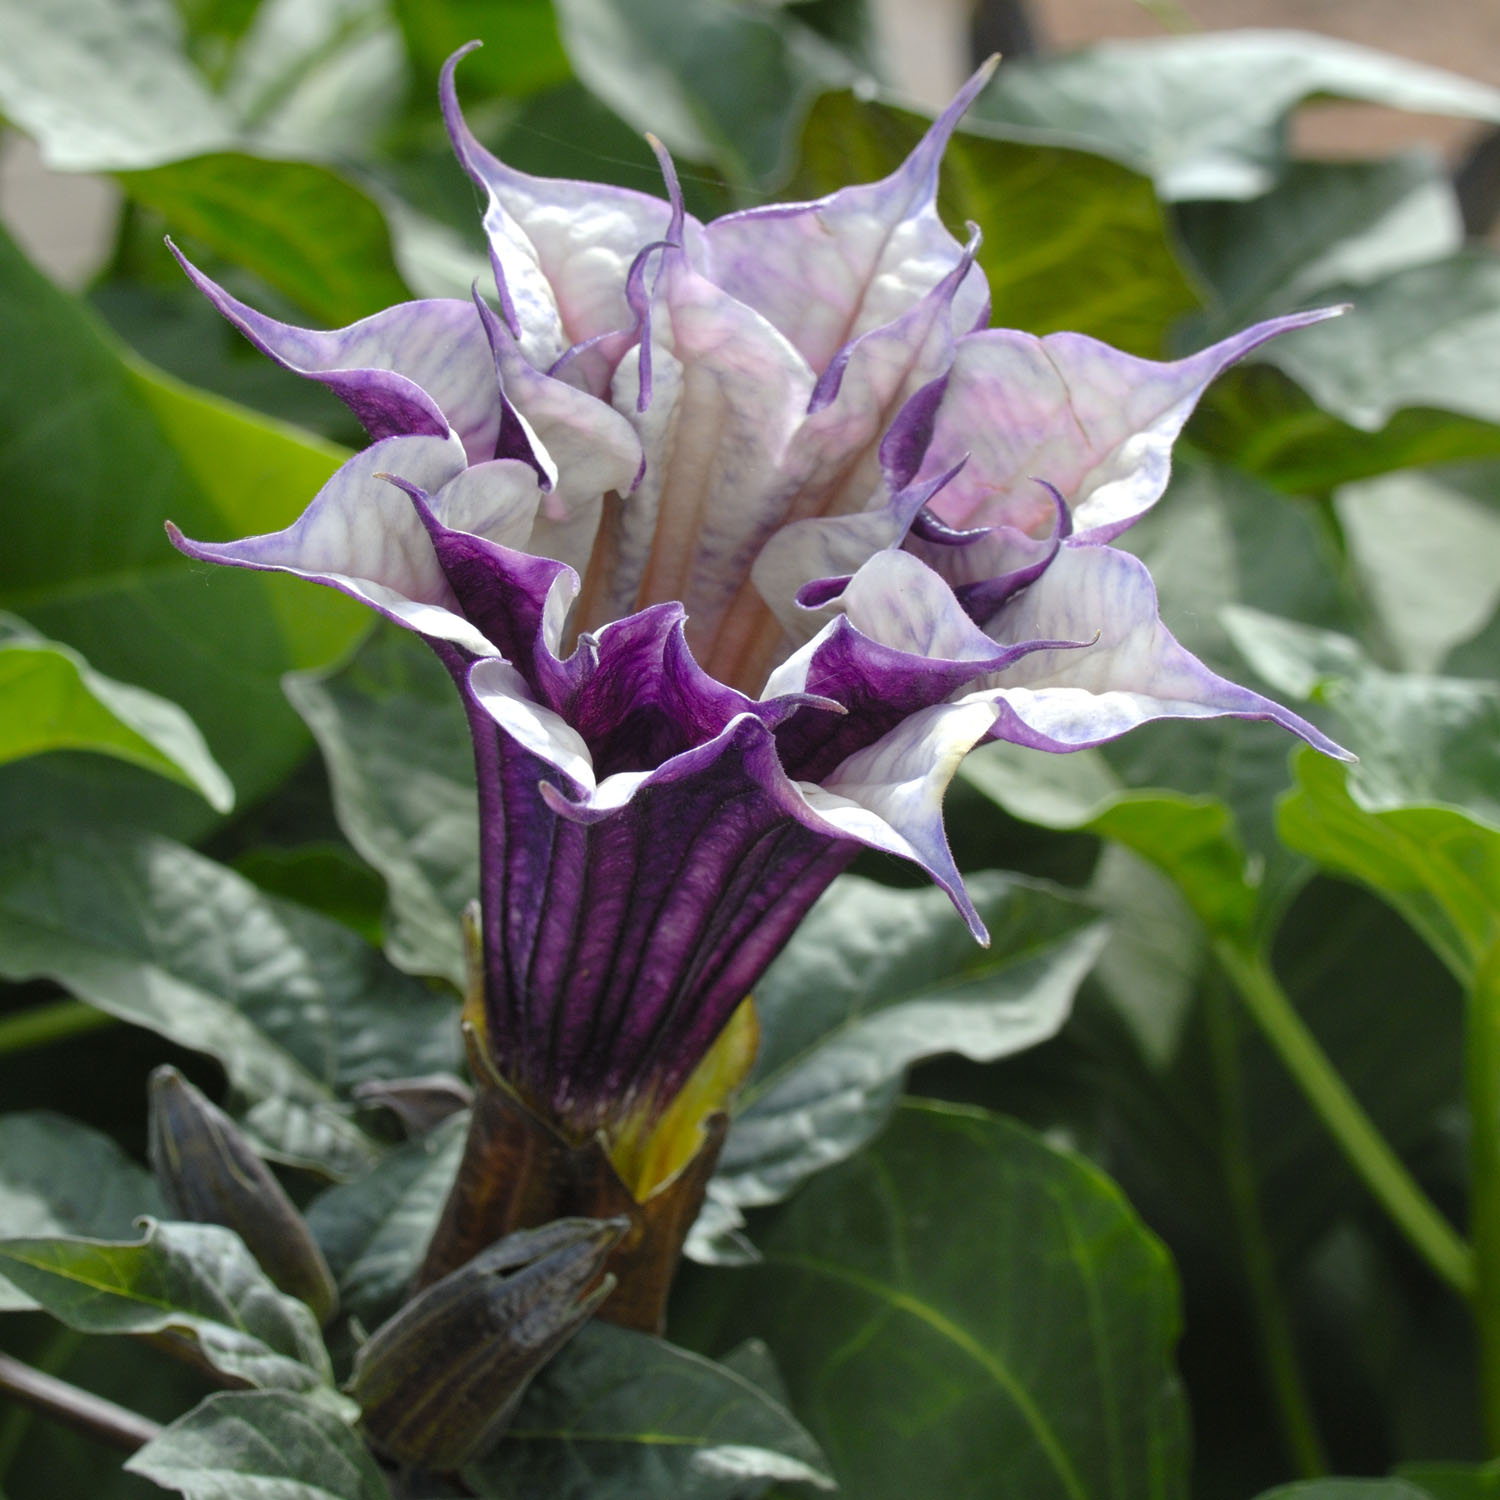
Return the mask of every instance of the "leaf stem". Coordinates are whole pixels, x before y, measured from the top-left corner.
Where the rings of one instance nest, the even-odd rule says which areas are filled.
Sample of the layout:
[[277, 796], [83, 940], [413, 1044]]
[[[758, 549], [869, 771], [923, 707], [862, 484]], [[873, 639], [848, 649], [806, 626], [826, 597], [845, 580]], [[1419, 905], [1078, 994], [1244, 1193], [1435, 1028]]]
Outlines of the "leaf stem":
[[1297, 1353], [1290, 1317], [1277, 1280], [1273, 1253], [1267, 1237], [1248, 1142], [1234, 1011], [1217, 983], [1207, 998], [1208, 1033], [1221, 1108], [1220, 1154], [1262, 1357], [1284, 1443], [1302, 1478], [1312, 1479], [1330, 1472]]
[[1467, 1089], [1471, 1120], [1471, 1228], [1475, 1269], [1473, 1304], [1479, 1351], [1481, 1417], [1488, 1456], [1500, 1457], [1500, 947], [1498, 943], [1480, 964], [1469, 999], [1466, 1056]]
[[66, 999], [24, 1009], [0, 1018], [0, 1055], [24, 1051], [96, 1029], [117, 1024], [116, 1018], [81, 1001]]
[[1276, 980], [1264, 955], [1231, 938], [1216, 938], [1213, 951], [1258, 1025], [1362, 1181], [1432, 1270], [1465, 1298], [1473, 1298], [1476, 1280], [1474, 1252], [1420, 1188], [1349, 1089]]
[[128, 1452], [134, 1452], [157, 1436], [162, 1430], [160, 1425], [137, 1413], [33, 1368], [0, 1352], [0, 1389], [36, 1411], [61, 1421], [80, 1432]]

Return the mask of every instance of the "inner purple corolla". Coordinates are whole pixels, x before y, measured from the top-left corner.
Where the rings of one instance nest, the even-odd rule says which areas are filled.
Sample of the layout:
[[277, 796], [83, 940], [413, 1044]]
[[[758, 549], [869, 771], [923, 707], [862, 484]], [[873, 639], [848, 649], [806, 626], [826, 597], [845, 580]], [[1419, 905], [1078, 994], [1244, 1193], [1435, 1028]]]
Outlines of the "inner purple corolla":
[[665, 152], [666, 200], [612, 186], [534, 178], [504, 166], [469, 134], [453, 91], [458, 53], [443, 70], [442, 107], [460, 162], [489, 197], [485, 219], [500, 312], [481, 299], [411, 301], [332, 333], [267, 319], [182, 262], [200, 289], [263, 353], [341, 395], [371, 435], [286, 531], [218, 544], [171, 538], [193, 558], [297, 574], [341, 589], [430, 641], [458, 682], [473, 730], [481, 810], [485, 1040], [495, 1067], [534, 1107], [580, 1139], [638, 1110], [666, 1107], [818, 895], [863, 847], [915, 860], [948, 892], [978, 940], [986, 937], [946, 845], [940, 801], [963, 754], [987, 736], [1053, 752], [1099, 745], [1152, 718], [1225, 716], [1276, 721], [1332, 756], [1345, 752], [1283, 707], [1208, 670], [1164, 629], [1146, 567], [1108, 544], [1156, 502], [1168, 482], [1171, 445], [1207, 383], [1264, 339], [1330, 316], [1330, 309], [1267, 321], [1179, 362], [1139, 360], [1085, 336], [991, 329], [976, 230], [960, 245], [933, 205], [946, 140], [990, 73], [981, 69], [892, 176], [808, 203], [768, 206], [701, 223], [688, 215]]

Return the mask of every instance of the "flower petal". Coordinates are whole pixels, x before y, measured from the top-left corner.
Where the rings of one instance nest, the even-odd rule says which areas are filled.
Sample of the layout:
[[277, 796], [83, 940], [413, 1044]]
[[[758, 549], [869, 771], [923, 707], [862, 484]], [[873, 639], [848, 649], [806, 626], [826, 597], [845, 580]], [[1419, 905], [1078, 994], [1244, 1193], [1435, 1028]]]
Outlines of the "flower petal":
[[1169, 478], [1171, 446], [1204, 389], [1224, 368], [1270, 337], [1333, 316], [1339, 309], [1323, 309], [1262, 322], [1187, 359], [1165, 364], [1132, 357], [1086, 336], [1063, 332], [1040, 338], [1008, 330], [988, 330], [960, 340], [952, 369], [940, 394], [919, 475], [936, 475], [968, 453], [971, 461], [932, 503], [932, 511], [950, 527], [1010, 525], [1034, 535], [1052, 527], [1053, 504], [1032, 481], [1042, 478], [1065, 494], [1072, 507], [1077, 536], [1105, 542], [1122, 532], [1160, 497]]
[[[674, 215], [670, 204], [645, 193], [593, 183], [535, 177], [506, 166], [475, 140], [465, 123], [457, 99], [453, 75], [457, 63], [474, 44], [450, 56], [442, 71], [440, 87], [444, 116], [457, 156], [473, 180], [489, 195], [484, 222], [499, 280], [502, 308], [530, 363], [546, 370], [569, 346], [629, 325], [632, 317], [624, 295], [628, 269], [640, 248], [665, 236]], [[700, 227], [690, 218], [684, 226], [688, 244], [694, 244]]]
[[1312, 725], [1271, 700], [1216, 675], [1177, 642], [1158, 618], [1156, 593], [1145, 565], [1132, 555], [1111, 548], [1065, 543], [1049, 569], [1033, 584], [1000, 609], [988, 627], [990, 633], [1016, 640], [1048, 636], [1096, 641], [1082, 650], [1030, 653], [993, 679], [990, 687], [1001, 713], [992, 735], [1044, 750], [1067, 751], [1101, 744], [1142, 723], [1159, 718], [1231, 717], [1274, 721], [1330, 756], [1351, 758]]
[[434, 299], [400, 304], [340, 330], [314, 331], [279, 322], [239, 301], [201, 272], [169, 241], [170, 248], [193, 283], [256, 347], [285, 368], [326, 385], [348, 405], [374, 440], [400, 435], [445, 436], [450, 427], [459, 437], [472, 463], [494, 457], [500, 418], [499, 396], [489, 365], [489, 349], [472, 305], [453, 299]]
[[[900, 317], [953, 269], [962, 248], [941, 222], [935, 207], [939, 162], [954, 127], [994, 70], [991, 62], [977, 72], [896, 172], [881, 181], [843, 189], [813, 202], [750, 209], [715, 220], [703, 229], [709, 277], [733, 296], [760, 312], [798, 348], [816, 371], [822, 372], [851, 339]], [[952, 305], [952, 319], [958, 332], [966, 332], [988, 316], [988, 292], [982, 272], [972, 267]]]

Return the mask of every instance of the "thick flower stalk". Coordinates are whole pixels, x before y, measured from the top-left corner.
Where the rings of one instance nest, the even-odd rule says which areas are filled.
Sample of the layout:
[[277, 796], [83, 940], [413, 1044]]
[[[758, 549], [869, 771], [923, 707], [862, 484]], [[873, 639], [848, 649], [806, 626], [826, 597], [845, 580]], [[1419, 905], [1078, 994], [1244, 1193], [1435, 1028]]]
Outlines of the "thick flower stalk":
[[[173, 539], [192, 557], [301, 575], [343, 590], [432, 642], [462, 691], [475, 741], [483, 840], [477, 971], [469, 1008], [481, 1068], [500, 1096], [546, 1124], [558, 1153], [604, 1152], [630, 1203], [673, 1188], [710, 1114], [753, 1051], [753, 1023], [740, 1004], [815, 899], [862, 848], [889, 852], [923, 867], [985, 940], [944, 837], [940, 800], [961, 756], [986, 736], [1057, 752], [1098, 745], [1151, 718], [1228, 716], [1275, 720], [1330, 754], [1341, 751], [1291, 712], [1208, 671], [1163, 628], [1145, 566], [1110, 545], [1165, 489], [1172, 443], [1206, 384], [1264, 339], [1328, 315], [1319, 311], [1266, 322], [1173, 364], [1133, 358], [1085, 336], [989, 329], [986, 278], [934, 209], [946, 139], [988, 75], [976, 76], [891, 177], [816, 200], [693, 220], [663, 152], [667, 196], [526, 176], [499, 163], [466, 129], [453, 88], [454, 58], [443, 74], [443, 109], [461, 163], [484, 192], [496, 299], [413, 301], [332, 333], [273, 322], [186, 267], [217, 307], [269, 356], [343, 396], [372, 436], [285, 532], [219, 544]], [[510, 1186], [504, 1211], [467, 1200], [464, 1251], [548, 1212], [619, 1213], [609, 1200], [521, 1204]], [[690, 1220], [708, 1168], [698, 1160], [671, 1218]]]

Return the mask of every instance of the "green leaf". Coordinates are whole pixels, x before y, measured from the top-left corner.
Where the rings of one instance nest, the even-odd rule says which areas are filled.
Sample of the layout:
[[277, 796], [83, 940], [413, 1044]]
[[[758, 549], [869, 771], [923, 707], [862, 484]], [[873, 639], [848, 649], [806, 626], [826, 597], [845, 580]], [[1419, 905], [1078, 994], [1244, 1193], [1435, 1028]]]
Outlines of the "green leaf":
[[1255, 916], [1257, 892], [1231, 811], [1217, 799], [1184, 795], [1166, 790], [1128, 791], [1097, 751], [1059, 757], [1006, 744], [983, 747], [969, 757], [959, 773], [1014, 816], [1045, 827], [1088, 831], [1123, 844], [1168, 873], [1210, 932], [1240, 936], [1248, 931]]
[[180, 1334], [186, 1336], [213, 1367], [228, 1376], [260, 1387], [313, 1390], [330, 1385], [333, 1373], [313, 1314], [302, 1302], [275, 1289], [237, 1235], [219, 1225], [146, 1221], [145, 1237], [136, 1244], [72, 1238], [8, 1238], [0, 1241], [0, 1271], [56, 1318], [81, 1332], [97, 1334]]
[[764, 1265], [693, 1279], [680, 1318], [721, 1347], [753, 1329], [769, 1344], [790, 1387], [794, 1407], [829, 1457], [843, 1492], [867, 1500], [938, 1494], [956, 1500], [1078, 1500], [1185, 1496], [1187, 1487], [1185, 1410], [1171, 1363], [1178, 1322], [1176, 1282], [1165, 1250], [1140, 1224], [1117, 1188], [1093, 1166], [1011, 1123], [979, 1111], [909, 1102], [880, 1140], [860, 1156], [812, 1180], [761, 1235]]
[[1335, 507], [1356, 579], [1373, 606], [1382, 635], [1391, 643], [1404, 670], [1435, 672], [1454, 648], [1475, 637], [1500, 607], [1500, 508], [1487, 495], [1500, 494], [1500, 473], [1487, 464], [1464, 485], [1461, 477], [1414, 473], [1394, 474], [1342, 489], [1335, 495]]
[[811, 1484], [820, 1489], [833, 1489], [824, 1457], [801, 1425], [757, 1382], [725, 1366], [643, 1334], [596, 1323], [587, 1325], [531, 1385], [512, 1427], [492, 1457], [466, 1468], [464, 1476], [483, 1500], [733, 1500], [761, 1492], [768, 1481]]
[[1320, 296], [1354, 303], [1350, 314], [1285, 336], [1266, 346], [1261, 354], [1295, 379], [1320, 406], [1361, 430], [1376, 432], [1403, 408], [1438, 408], [1492, 423], [1500, 420], [1500, 257], [1475, 249], [1437, 262], [1401, 270], [1361, 288], [1327, 288]]
[[194, 1500], [387, 1500], [391, 1494], [376, 1464], [358, 1436], [327, 1407], [284, 1392], [225, 1392], [211, 1396], [126, 1461], [126, 1469]]
[[267, 897], [239, 875], [180, 846], [142, 834], [79, 832], [13, 841], [0, 852], [0, 971], [10, 978], [51, 977], [101, 1009], [218, 1059], [235, 1088], [257, 1104], [247, 1122], [277, 1154], [347, 1172], [368, 1159], [373, 1148], [339, 1099], [360, 1081], [457, 1067], [457, 1028], [453, 1002], [396, 972], [347, 928], [298, 906]]
[[117, 174], [126, 194], [161, 213], [174, 233], [191, 237], [233, 262], [251, 270], [322, 322], [345, 325], [409, 298], [395, 263], [389, 229], [376, 202], [348, 178], [318, 162], [278, 159], [247, 150], [195, 155], [147, 170]]
[[1220, 337], [1256, 320], [1303, 306], [1325, 287], [1343, 283], [1363, 285], [1403, 268], [1455, 254], [1464, 240], [1462, 219], [1453, 185], [1435, 158], [1418, 152], [1380, 162], [1292, 162], [1272, 191], [1252, 202], [1219, 201], [1180, 204], [1175, 216], [1189, 256], [1210, 282], [1216, 297], [1207, 337]]
[[341, 842], [327, 841], [289, 847], [260, 843], [233, 859], [233, 868], [266, 893], [302, 904], [344, 924], [374, 946], [381, 942], [384, 889], [378, 877]]
[[1305, 750], [1293, 761], [1297, 787], [1281, 804], [1278, 826], [1287, 843], [1332, 871], [1367, 884], [1392, 904], [1434, 949], [1461, 983], [1468, 983], [1483, 954], [1500, 938], [1500, 835], [1459, 811], [1443, 807], [1416, 805], [1372, 812], [1352, 797], [1353, 776], [1345, 768]]
[[1493, 1500], [1500, 1495], [1500, 1463], [1492, 1462], [1481, 1465], [1450, 1463], [1417, 1463], [1401, 1465], [1397, 1472], [1400, 1477], [1421, 1488], [1431, 1500]]
[[[292, 580], [225, 569], [208, 571], [173, 552], [161, 529], [169, 517], [190, 534], [214, 539], [276, 529], [292, 521], [339, 463], [340, 451], [124, 361], [84, 309], [32, 269], [9, 241], [0, 236], [0, 336], [8, 353], [0, 377], [0, 486], [26, 502], [10, 507], [0, 563], [0, 606], [21, 613], [41, 632], [80, 651], [95, 669], [162, 695], [185, 708], [244, 799], [251, 803], [280, 781], [306, 750], [307, 735], [279, 691], [283, 671], [323, 663], [347, 648], [365, 621], [351, 602]], [[65, 798], [48, 802], [27, 793], [52, 758], [0, 770], [0, 800], [11, 828], [68, 820], [154, 818], [193, 837], [210, 821], [195, 797], [125, 766], [81, 756]]]
[[1314, 96], [1361, 100], [1412, 111], [1500, 121], [1500, 92], [1459, 76], [1328, 37], [1292, 31], [1204, 32], [1140, 42], [1106, 43], [1053, 59], [1007, 63], [976, 108], [982, 118], [1045, 134], [1121, 160], [1152, 176], [1165, 199], [1250, 199], [1269, 190], [1285, 161], [1285, 118], [1300, 103]]
[[1069, 1013], [1074, 994], [1097, 957], [1106, 934], [1094, 909], [1057, 891], [991, 872], [969, 877], [967, 885], [992, 938], [988, 950], [977, 946], [940, 890], [895, 890], [856, 877], [844, 876], [824, 896], [754, 991], [763, 1042], [754, 1073], [742, 1091], [712, 1191], [718, 1202], [742, 1205], [776, 1202], [807, 1176], [854, 1153], [879, 1131], [894, 1107], [907, 1068], [920, 1059], [951, 1051], [982, 1062], [1011, 1055], [1053, 1036]]
[[723, 0], [700, 0], [687, 10], [672, 0], [557, 0], [556, 13], [563, 41], [579, 79], [624, 119], [659, 136], [673, 152], [719, 166], [732, 181], [765, 188], [786, 177], [795, 138], [813, 98], [824, 88], [846, 84], [853, 69], [823, 39], [796, 19], [794, 11]]
[[362, 1177], [326, 1190], [307, 1208], [306, 1219], [334, 1274], [342, 1306], [372, 1328], [390, 1316], [403, 1300], [419, 1267], [458, 1169], [469, 1118], [464, 1111], [387, 1155]]
[[393, 8], [405, 38], [408, 54], [420, 77], [419, 96], [425, 99], [435, 98], [438, 75], [446, 57], [472, 39], [482, 39], [487, 45], [465, 60], [460, 77], [466, 101], [474, 94], [521, 97], [567, 82], [572, 70], [558, 35], [557, 22], [549, 0], [394, 0]]
[[1439, 1500], [1426, 1490], [1401, 1479], [1351, 1479], [1333, 1478], [1294, 1483], [1263, 1492], [1256, 1500]]
[[[981, 126], [959, 130], [944, 157], [939, 206], [946, 222], [962, 236], [965, 221], [977, 223], [985, 234], [977, 258], [990, 283], [994, 323], [1038, 334], [1067, 329], [1084, 332], [1140, 355], [1160, 355], [1169, 324], [1198, 303], [1172, 251], [1164, 214], [1146, 178], [1103, 158], [1055, 146], [1022, 144], [990, 137]], [[788, 192], [813, 198], [858, 180], [874, 180], [896, 169], [929, 123], [921, 117], [838, 93], [818, 100], [803, 135], [801, 166]]]
[[377, 630], [347, 663], [324, 673], [290, 676], [285, 683], [287, 695], [317, 739], [327, 766], [340, 825], [354, 847], [386, 880], [390, 907], [385, 946], [393, 963], [410, 972], [441, 975], [462, 988], [466, 971], [459, 918], [467, 902], [478, 895], [478, 813], [470, 736], [453, 682], [428, 648], [405, 631]]
[[1213, 384], [1188, 426], [1186, 441], [1279, 489], [1294, 494], [1326, 494], [1341, 484], [1378, 475], [1394, 469], [1500, 456], [1500, 426], [1451, 412], [1415, 407], [1398, 410], [1379, 430], [1363, 431], [1325, 412], [1284, 373], [1272, 365], [1250, 363], [1233, 368]]
[[44, 162], [55, 170], [103, 171], [146, 166], [225, 146], [232, 140], [235, 122], [182, 52], [181, 22], [172, 0], [138, 0], [127, 6], [108, 0], [51, 0], [41, 7], [28, 0], [0, 0], [0, 112], [38, 141]]
[[[138, 1216], [163, 1212], [153, 1179], [109, 1138], [68, 1117], [44, 1111], [0, 1115], [0, 1221], [7, 1234], [31, 1237], [82, 1236], [105, 1238], [129, 1235]], [[0, 1278], [0, 1310], [9, 1311], [36, 1307], [35, 1301]]]
[[112, 755], [195, 789], [219, 812], [227, 812], [234, 802], [234, 790], [189, 717], [173, 702], [94, 671], [78, 653], [38, 635], [16, 617], [0, 613], [0, 763], [52, 750], [81, 749]]

